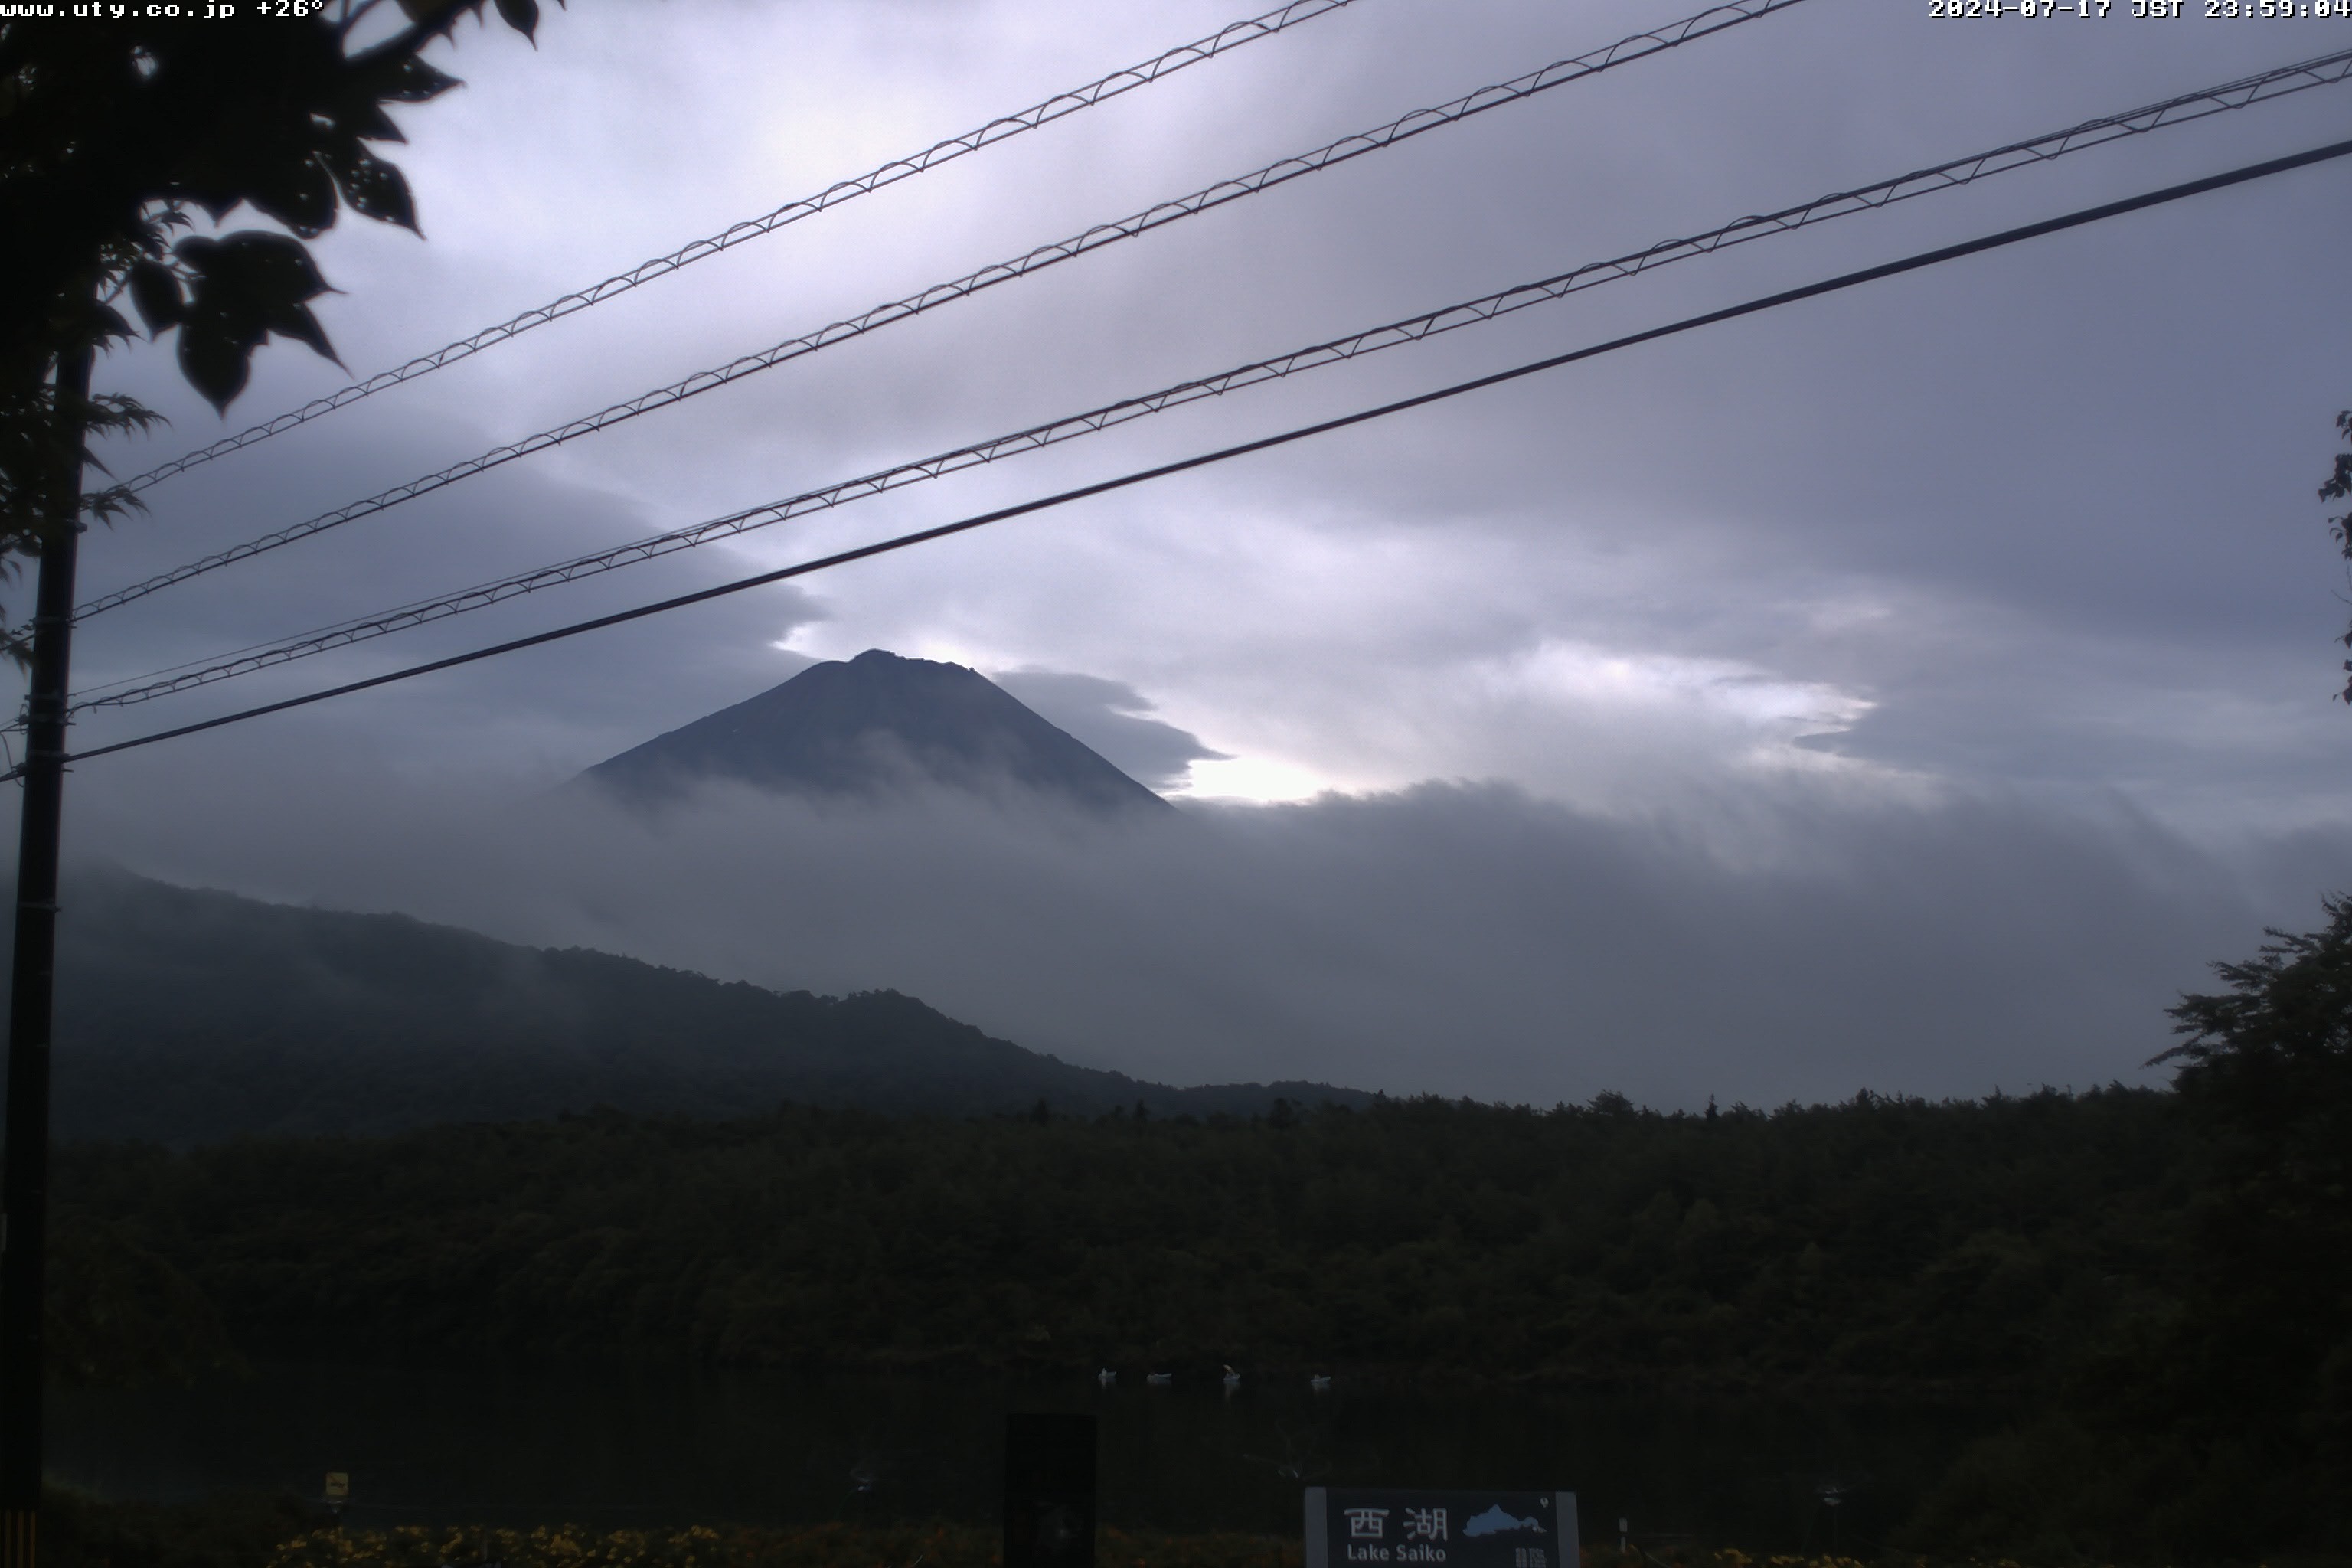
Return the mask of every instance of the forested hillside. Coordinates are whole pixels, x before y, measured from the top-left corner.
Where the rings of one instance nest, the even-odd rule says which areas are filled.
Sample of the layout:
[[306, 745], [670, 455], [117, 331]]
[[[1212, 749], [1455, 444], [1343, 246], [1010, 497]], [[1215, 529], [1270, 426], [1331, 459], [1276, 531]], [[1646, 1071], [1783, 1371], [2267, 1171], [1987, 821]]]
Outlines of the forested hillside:
[[[2119, 1089], [1943, 1104], [1864, 1096], [1837, 1106], [1663, 1115], [1611, 1097], [1548, 1111], [1423, 1100], [1237, 1118], [902, 1117], [795, 1106], [731, 1123], [601, 1113], [539, 1122], [431, 1128], [381, 1140], [244, 1141], [188, 1151], [86, 1144], [60, 1157], [57, 1235], [83, 1241], [63, 1280], [86, 1316], [173, 1345], [82, 1343], [83, 1372], [111, 1355], [196, 1365], [229, 1353], [199, 1328], [214, 1312], [237, 1344], [280, 1354], [368, 1344], [377, 1353], [662, 1358], [858, 1368], [1052, 1366], [1213, 1376], [1216, 1370], [1617, 1384], [1651, 1391], [1714, 1385], [1994, 1404], [2019, 1424], [1963, 1457], [1912, 1531], [1929, 1548], [2051, 1562], [2231, 1561], [2252, 1542], [2340, 1550], [2345, 1541], [2343, 1258], [2282, 1250], [2278, 1226], [2317, 1242], [2342, 1238], [2347, 1220], [2311, 1178], [2345, 1156], [2301, 1137], [2294, 1168], [2270, 1174], [2194, 1072], [2178, 1093]], [[178, 1302], [167, 1322], [122, 1305], [108, 1279], [165, 1280]], [[2344, 1118], [2341, 1091], [2272, 1106], [2292, 1126]]]
[[92, 869], [75, 879], [59, 951], [55, 1118], [62, 1137], [194, 1143], [237, 1135], [376, 1134], [437, 1122], [532, 1118], [613, 1104], [640, 1112], [732, 1118], [785, 1100], [962, 1115], [1050, 1104], [1091, 1111], [1143, 1101], [1160, 1112], [1263, 1112], [1278, 1095], [1360, 1101], [1361, 1094], [1317, 1083], [1172, 1088], [1068, 1062], [1003, 1041], [895, 992], [834, 997], [763, 990], [593, 951], [533, 949], [407, 918], [278, 905]]

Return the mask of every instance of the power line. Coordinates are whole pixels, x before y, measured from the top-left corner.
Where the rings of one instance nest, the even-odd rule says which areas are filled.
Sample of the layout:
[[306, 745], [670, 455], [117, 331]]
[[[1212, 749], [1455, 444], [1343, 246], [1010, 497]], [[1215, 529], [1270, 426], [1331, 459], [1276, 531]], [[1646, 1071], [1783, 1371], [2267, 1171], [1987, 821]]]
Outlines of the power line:
[[2352, 78], [2350, 48], [1962, 158], [1685, 237], [1415, 316], [711, 520], [376, 614], [110, 683], [76, 702], [72, 711], [132, 705], [499, 604], [510, 598], [662, 556], [1097, 431], [1158, 412], [1450, 331], [1675, 261], [1969, 183], [2112, 141]]
[[1353, 0], [1294, 0], [1288, 4], [1049, 99], [831, 186], [578, 290], [142, 473], [123, 487], [134, 492], [419, 376], [747, 242], [960, 157], [1165, 78], [1185, 68], [1336, 11]]
[[1053, 266], [1486, 111], [1800, 4], [1802, 0], [1731, 0], [1689, 18], [1477, 91], [1224, 181], [923, 290], [530, 437], [87, 602], [76, 610], [77, 619], [85, 619], [178, 583], [381, 511], [491, 468], [686, 400], [747, 376]]
[[[1305, 439], [1621, 350], [1887, 278], [2350, 154], [2352, 141], [2343, 141], [1867, 268], [1320, 422], [680, 595], [281, 700], [75, 752], [60, 760], [79, 762], [194, 734], [547, 644], [948, 537], [988, 525]], [[0, 775], [0, 783], [22, 776], [22, 765]]]

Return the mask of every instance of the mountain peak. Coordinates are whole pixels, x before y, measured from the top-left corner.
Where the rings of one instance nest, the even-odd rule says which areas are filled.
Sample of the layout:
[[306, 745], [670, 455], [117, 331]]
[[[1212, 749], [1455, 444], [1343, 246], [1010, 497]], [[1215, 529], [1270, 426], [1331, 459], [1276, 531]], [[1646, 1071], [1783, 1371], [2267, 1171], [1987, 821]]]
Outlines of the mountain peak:
[[1173, 809], [1157, 795], [971, 668], [874, 649], [845, 661], [819, 662], [783, 683], [596, 764], [580, 775], [635, 805], [657, 805], [705, 782], [733, 781], [781, 793], [872, 798], [929, 784], [998, 795], [1012, 791], [1095, 812]]

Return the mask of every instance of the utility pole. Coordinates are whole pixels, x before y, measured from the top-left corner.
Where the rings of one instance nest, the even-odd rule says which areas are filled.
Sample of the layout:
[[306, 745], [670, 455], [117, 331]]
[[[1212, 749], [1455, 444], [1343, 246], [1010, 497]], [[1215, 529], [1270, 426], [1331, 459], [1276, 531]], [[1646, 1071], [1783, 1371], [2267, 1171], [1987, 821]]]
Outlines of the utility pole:
[[88, 401], [93, 352], [82, 346], [61, 355], [53, 385], [67, 447], [54, 485], [56, 532], [41, 543], [37, 579], [10, 995], [5, 1154], [0, 1154], [0, 1568], [35, 1568], [43, 1470], [44, 1319], [54, 952], [70, 642], [83, 464], [80, 411]]

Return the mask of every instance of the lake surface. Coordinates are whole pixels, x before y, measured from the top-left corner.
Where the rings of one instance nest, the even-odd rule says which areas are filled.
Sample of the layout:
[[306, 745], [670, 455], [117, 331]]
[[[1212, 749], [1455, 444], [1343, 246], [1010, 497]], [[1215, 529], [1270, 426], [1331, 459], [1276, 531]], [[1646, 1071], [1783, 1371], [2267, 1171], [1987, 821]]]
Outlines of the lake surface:
[[1118, 1528], [1297, 1532], [1306, 1484], [1485, 1487], [1577, 1491], [1586, 1540], [1613, 1537], [1621, 1516], [1644, 1539], [1685, 1535], [1765, 1551], [1868, 1547], [1900, 1521], [1967, 1440], [1999, 1425], [1989, 1414], [1817, 1401], [1402, 1387], [1248, 1378], [1229, 1394], [1212, 1379], [1150, 1388], [1133, 1373], [1107, 1389], [1088, 1376], [1038, 1381], [806, 1376], [695, 1368], [509, 1365], [467, 1371], [264, 1363], [252, 1377], [179, 1390], [57, 1392], [49, 1406], [51, 1474], [116, 1498], [172, 1499], [226, 1489], [281, 1489], [317, 1499], [328, 1469], [349, 1472], [352, 1524], [575, 1521], [609, 1527], [870, 1519], [994, 1520], [1002, 1480], [1003, 1416], [1010, 1410], [1088, 1410], [1099, 1417], [1101, 1521]]

